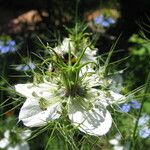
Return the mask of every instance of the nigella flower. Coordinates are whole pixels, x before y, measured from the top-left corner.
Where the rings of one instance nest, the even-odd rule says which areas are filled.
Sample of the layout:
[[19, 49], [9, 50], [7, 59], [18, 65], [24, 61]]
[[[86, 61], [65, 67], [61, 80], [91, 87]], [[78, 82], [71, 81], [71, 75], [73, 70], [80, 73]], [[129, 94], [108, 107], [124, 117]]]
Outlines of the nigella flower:
[[7, 40], [9, 41], [4, 42], [6, 41], [0, 41], [0, 53], [5, 54], [3, 53], [14, 52], [16, 51], [16, 42], [13, 40]]
[[109, 140], [109, 143], [113, 146], [113, 150], [123, 150], [124, 148], [120, 143], [121, 137], [118, 133], [117, 136], [116, 134], [114, 138]]
[[6, 130], [4, 133], [4, 138], [0, 139], [0, 147], [1, 149], [12, 150], [29, 150], [30, 148], [29, 149], [29, 144], [25, 141], [29, 136], [30, 138], [31, 132], [30, 130], [26, 130], [19, 133], [15, 132], [17, 131]]
[[146, 138], [150, 137], [150, 128], [147, 126], [144, 127], [139, 130], [139, 136], [142, 138]]
[[35, 69], [36, 66], [34, 65], [35, 64], [30, 61], [27, 65], [23, 65], [23, 64], [18, 65], [15, 69], [19, 71], [26, 71]]
[[[37, 83], [35, 78], [34, 83], [19, 84], [15, 85], [15, 90], [22, 95], [26, 97], [26, 100], [21, 109], [19, 113], [19, 121], [23, 122], [25, 126], [32, 127], [38, 127], [46, 125], [48, 123], [61, 117], [65, 117], [70, 120], [71, 123], [81, 131], [87, 134], [91, 135], [98, 136], [106, 134], [109, 130], [112, 124], [112, 119], [111, 115], [107, 109], [108, 106], [122, 101], [126, 97], [109, 89], [106, 90], [104, 81], [101, 77], [100, 72], [100, 68], [98, 69], [96, 62], [96, 58], [93, 54], [92, 51], [95, 53], [96, 50], [92, 50], [87, 44], [79, 46], [80, 42], [76, 45], [70, 38], [65, 38], [61, 45], [53, 49], [49, 46], [47, 47], [50, 51], [51, 56], [50, 63], [48, 71], [50, 72], [51, 76], [43, 75], [43, 79]], [[75, 56], [76, 61], [72, 64], [72, 60]], [[95, 65], [94, 67], [89, 64]], [[47, 63], [47, 60], [43, 61]]]
[[[61, 45], [58, 46], [54, 48], [54, 51], [58, 53], [56, 54], [62, 55], [60, 56], [64, 57], [64, 55], [68, 54], [68, 49], [71, 49], [71, 52], [74, 58], [75, 56], [75, 58], [78, 57], [81, 53], [81, 51], [77, 50], [74, 45], [73, 41], [69, 38], [64, 38], [64, 39]], [[92, 49], [88, 46], [86, 45], [82, 45], [82, 49], [83, 49], [85, 48], [85, 52], [83, 58], [82, 56], [82, 60], [83, 62], [90, 61], [96, 61], [96, 57], [95, 57], [97, 52], [97, 48]]]
[[[59, 85], [57, 82], [62, 80], [59, 76], [55, 81], [55, 77], [50, 83], [45, 80], [45, 82], [38, 84], [29, 83], [25, 84], [19, 84], [15, 86], [15, 90], [27, 98], [21, 109], [19, 115], [19, 120], [23, 122], [25, 126], [32, 127], [37, 127], [45, 125], [50, 121], [57, 119], [62, 115], [63, 115], [64, 109], [67, 109], [67, 114], [71, 122], [75, 126], [81, 131], [90, 135], [99, 136], [107, 133], [110, 128], [112, 123], [112, 119], [111, 114], [107, 111], [107, 106], [120, 100], [120, 101], [125, 97], [110, 90], [105, 91], [94, 88], [95, 84], [94, 80], [92, 85], [93, 75], [86, 73], [80, 73], [80, 79], [77, 85], [72, 88], [68, 90], [64, 85]], [[70, 73], [68, 77], [73, 77]], [[69, 82], [70, 86], [71, 86], [71, 81]], [[91, 76], [91, 81], [90, 79]]]
[[143, 114], [140, 118], [138, 123], [139, 131], [139, 136], [142, 138], [146, 138], [150, 137], [150, 125], [149, 127], [150, 120], [150, 116], [146, 114]]
[[132, 109], [130, 108], [139, 109], [140, 109], [141, 105], [140, 103], [133, 99], [133, 100], [130, 101], [126, 103], [122, 104], [120, 104], [120, 110], [127, 113], [128, 112]]
[[96, 17], [95, 19], [94, 17], [94, 24], [97, 25], [101, 25], [103, 27], [109, 27], [110, 25], [115, 23], [115, 20], [114, 19], [110, 17], [109, 18], [103, 17], [105, 16], [101, 14], [101, 15]]

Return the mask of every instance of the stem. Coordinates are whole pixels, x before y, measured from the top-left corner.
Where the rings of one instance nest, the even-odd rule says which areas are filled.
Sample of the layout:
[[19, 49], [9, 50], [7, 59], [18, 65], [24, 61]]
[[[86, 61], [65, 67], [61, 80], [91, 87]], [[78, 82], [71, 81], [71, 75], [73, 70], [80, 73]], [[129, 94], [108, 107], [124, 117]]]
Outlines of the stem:
[[81, 60], [84, 55], [86, 50], [91, 44], [90, 44], [86, 46], [82, 51], [77, 61], [74, 65], [75, 67], [78, 66]]
[[118, 38], [117, 38], [115, 42], [111, 47], [110, 52], [109, 50], [108, 56], [105, 62], [104, 67], [104, 75], [105, 77], [108, 73], [108, 67], [110, 60], [110, 59], [117, 44], [121, 36], [121, 33]]
[[135, 125], [134, 130], [132, 137], [132, 140], [130, 144], [129, 150], [133, 150], [132, 149], [134, 150], [136, 137], [136, 132], [138, 127], [138, 123], [142, 112], [143, 107], [146, 97], [146, 95], [150, 89], [149, 87], [150, 83], [150, 73], [149, 71], [148, 77], [146, 83], [144, 94], [143, 98], [142, 99], [141, 106], [137, 117]]
[[[3, 58], [3, 63], [2, 67], [3, 65], [1, 75], [2, 77], [6, 76], [5, 72], [6, 70], [5, 69], [7, 64], [6, 57], [5, 55]], [[1, 104], [4, 100], [4, 93], [2, 89], [0, 92], [0, 102]], [[1, 108], [0, 113], [1, 115], [3, 112], [3, 108]]]

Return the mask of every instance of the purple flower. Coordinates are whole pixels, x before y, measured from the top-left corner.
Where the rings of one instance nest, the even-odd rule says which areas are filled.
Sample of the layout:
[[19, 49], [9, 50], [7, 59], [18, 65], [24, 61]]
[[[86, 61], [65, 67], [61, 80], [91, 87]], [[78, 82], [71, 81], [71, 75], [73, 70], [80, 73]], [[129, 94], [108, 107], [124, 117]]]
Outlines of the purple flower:
[[100, 24], [104, 27], [109, 27], [110, 25], [110, 23], [108, 21], [104, 21]]
[[142, 126], [147, 125], [147, 124], [150, 120], [150, 116], [146, 114], [143, 114], [139, 119], [138, 126]]
[[127, 104], [123, 104], [120, 108], [120, 110], [126, 113], [128, 113], [130, 111], [131, 107], [130, 105], [126, 103]]
[[104, 27], [109, 27], [110, 25], [115, 23], [115, 20], [112, 18], [111, 17], [107, 18], [106, 19], [103, 15], [99, 15], [101, 16], [96, 16], [98, 17], [94, 18], [94, 22], [96, 25], [100, 25]]
[[140, 109], [141, 105], [141, 104], [136, 101], [136, 100], [132, 100], [126, 103], [120, 104], [120, 110], [127, 113], [128, 112], [132, 109], [130, 108], [139, 109]]
[[146, 126], [142, 128], [139, 130], [139, 136], [142, 138], [146, 138], [150, 137], [150, 128], [147, 127], [149, 126]]
[[139, 136], [142, 138], [146, 138], [150, 137], [150, 129], [149, 125], [150, 121], [150, 116], [146, 114], [143, 114], [139, 119], [138, 125], [139, 129]]
[[9, 51], [9, 47], [7, 46], [0, 45], [0, 53], [5, 54], [3, 53], [8, 53]]
[[105, 16], [101, 15], [95, 18], [94, 19], [94, 23], [97, 24], [102, 24], [104, 20], [104, 17]]
[[8, 40], [7, 42], [1, 41], [0, 42], [0, 53], [4, 54], [9, 52], [13, 52], [16, 51], [16, 47], [14, 46], [16, 46], [16, 42], [13, 40]]
[[141, 106], [142, 105], [135, 100], [132, 100], [128, 103], [130, 103], [131, 107], [136, 109], [140, 109]]
[[34, 69], [35, 69], [35, 65], [31, 62], [30, 61], [27, 65], [23, 65], [23, 64], [17, 66], [15, 69], [19, 71], [27, 71], [31, 69], [31, 70]]
[[15, 46], [16, 44], [17, 43], [13, 40], [9, 40], [8, 42], [7, 40], [7, 44], [10, 46]]
[[28, 67], [29, 65], [30, 69], [35, 69], [35, 65], [31, 62], [29, 62]]
[[115, 22], [116, 21], [112, 18], [110, 16], [107, 20], [110, 24], [114, 24]]

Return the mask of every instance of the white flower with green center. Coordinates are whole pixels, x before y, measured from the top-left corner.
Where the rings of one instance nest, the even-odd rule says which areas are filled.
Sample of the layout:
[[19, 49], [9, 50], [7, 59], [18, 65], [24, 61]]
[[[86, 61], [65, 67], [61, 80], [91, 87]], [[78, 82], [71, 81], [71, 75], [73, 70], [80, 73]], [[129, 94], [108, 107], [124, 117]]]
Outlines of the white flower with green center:
[[31, 131], [30, 130], [26, 130], [19, 133], [13, 131], [13, 132], [9, 130], [6, 130], [4, 133], [4, 138], [0, 140], [0, 149], [13, 150], [27, 150], [31, 149], [29, 147], [29, 145], [25, 140], [30, 137], [31, 133]]
[[107, 111], [107, 106], [122, 100], [125, 97], [115, 92], [108, 90], [95, 87], [103, 84], [103, 83], [97, 74], [97, 71], [93, 70], [90, 66], [91, 62], [84, 62], [82, 60], [86, 55], [86, 49], [83, 49], [80, 54], [77, 58], [77, 60], [73, 65], [71, 62], [72, 49], [65, 47], [68, 51], [68, 62], [63, 62], [57, 53], [60, 53], [51, 49], [57, 59], [52, 60], [53, 64], [56, 69], [54, 72], [55, 76], [51, 77], [48, 81], [44, 79], [44, 82], [38, 84], [36, 83], [19, 84], [15, 85], [16, 91], [26, 97], [26, 100], [21, 109], [19, 115], [19, 120], [23, 122], [25, 126], [32, 127], [39, 127], [45, 125], [50, 121], [55, 120], [62, 116], [66, 116], [67, 115], [73, 125], [77, 127], [81, 131], [90, 135], [98, 136], [106, 134], [109, 130], [112, 124], [112, 119], [111, 114]]
[[[64, 107], [62, 104], [66, 103], [68, 116], [73, 125], [79, 128], [79, 130], [86, 133], [91, 135], [98, 136], [105, 134], [109, 131], [112, 123], [112, 119], [110, 114], [106, 108], [107, 106], [124, 98], [123, 96], [119, 94], [112, 91], [104, 91], [93, 88], [92, 85], [92, 80], [90, 80], [90, 86], [81, 87], [77, 87], [72, 90], [70, 90], [71, 94], [67, 92], [65, 87], [61, 87], [56, 84], [54, 84], [47, 82], [35, 85], [31, 83], [25, 84], [19, 84], [15, 86], [16, 91], [23, 95], [27, 98], [20, 111], [19, 116], [19, 120], [22, 120], [24, 124], [29, 127], [37, 127], [45, 125], [50, 121], [54, 120], [60, 117], [62, 114]], [[96, 84], [94, 80], [93, 86]], [[86, 80], [86, 76], [85, 79], [83, 78], [82, 80]]]

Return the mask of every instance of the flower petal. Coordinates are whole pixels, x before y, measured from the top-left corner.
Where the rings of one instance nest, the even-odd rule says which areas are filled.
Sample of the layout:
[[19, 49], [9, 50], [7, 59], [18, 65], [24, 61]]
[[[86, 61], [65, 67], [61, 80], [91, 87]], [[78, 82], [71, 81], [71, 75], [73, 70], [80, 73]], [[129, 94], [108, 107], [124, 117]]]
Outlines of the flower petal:
[[120, 105], [120, 110], [123, 112], [128, 113], [130, 111], [131, 107], [127, 102], [126, 104]]
[[47, 121], [56, 119], [60, 117], [60, 114], [57, 112], [60, 111], [60, 103], [57, 103], [59, 102], [52, 104], [54, 105], [50, 105], [47, 109], [43, 111], [40, 107], [38, 101], [38, 99], [32, 98], [28, 98], [23, 105], [20, 111], [19, 116], [19, 120], [22, 120], [25, 126], [33, 127], [37, 127], [45, 125], [47, 122]]
[[14, 147], [10, 146], [9, 145], [8, 150], [29, 150], [30, 148], [28, 143], [27, 142], [23, 142], [23, 143], [15, 145]]
[[115, 92], [111, 91], [109, 91], [112, 98], [113, 98], [111, 102], [110, 101], [111, 104], [116, 103], [121, 103], [125, 101], [125, 96]]
[[118, 140], [114, 138], [115, 139], [110, 139], [109, 142], [111, 145], [118, 145], [119, 143], [119, 141]]
[[8, 130], [7, 129], [4, 133], [4, 137], [8, 139], [9, 139], [10, 135], [10, 131]]
[[19, 84], [15, 85], [15, 88], [17, 92], [23, 95], [28, 98], [31, 97], [41, 97], [47, 99], [53, 98], [52, 97], [53, 93], [52, 93], [54, 89], [56, 89], [57, 86], [54, 84], [47, 83], [43, 83], [36, 85], [36, 86], [30, 83], [28, 84]]
[[112, 148], [115, 150], [123, 150], [124, 148], [124, 147], [120, 145], [116, 145]]
[[24, 130], [23, 133], [22, 131], [20, 135], [22, 140], [24, 140], [31, 136], [31, 130], [27, 129], [28, 130]]
[[139, 131], [139, 135], [141, 138], [145, 138], [150, 137], [150, 128], [147, 126], [142, 127]]
[[4, 138], [0, 140], [0, 148], [6, 148], [7, 147], [9, 143], [9, 139], [5, 138]]
[[25, 84], [19, 84], [15, 85], [15, 90], [19, 93], [26, 97], [31, 97], [33, 92], [35, 89], [34, 87], [33, 89], [33, 84], [29, 83]]
[[106, 108], [101, 106], [93, 107], [93, 109], [91, 110], [86, 110], [79, 106], [71, 105], [69, 113], [69, 117], [73, 124], [79, 128], [79, 130], [90, 135], [99, 136], [106, 134], [109, 130], [112, 124], [112, 119], [110, 114], [106, 109]]

